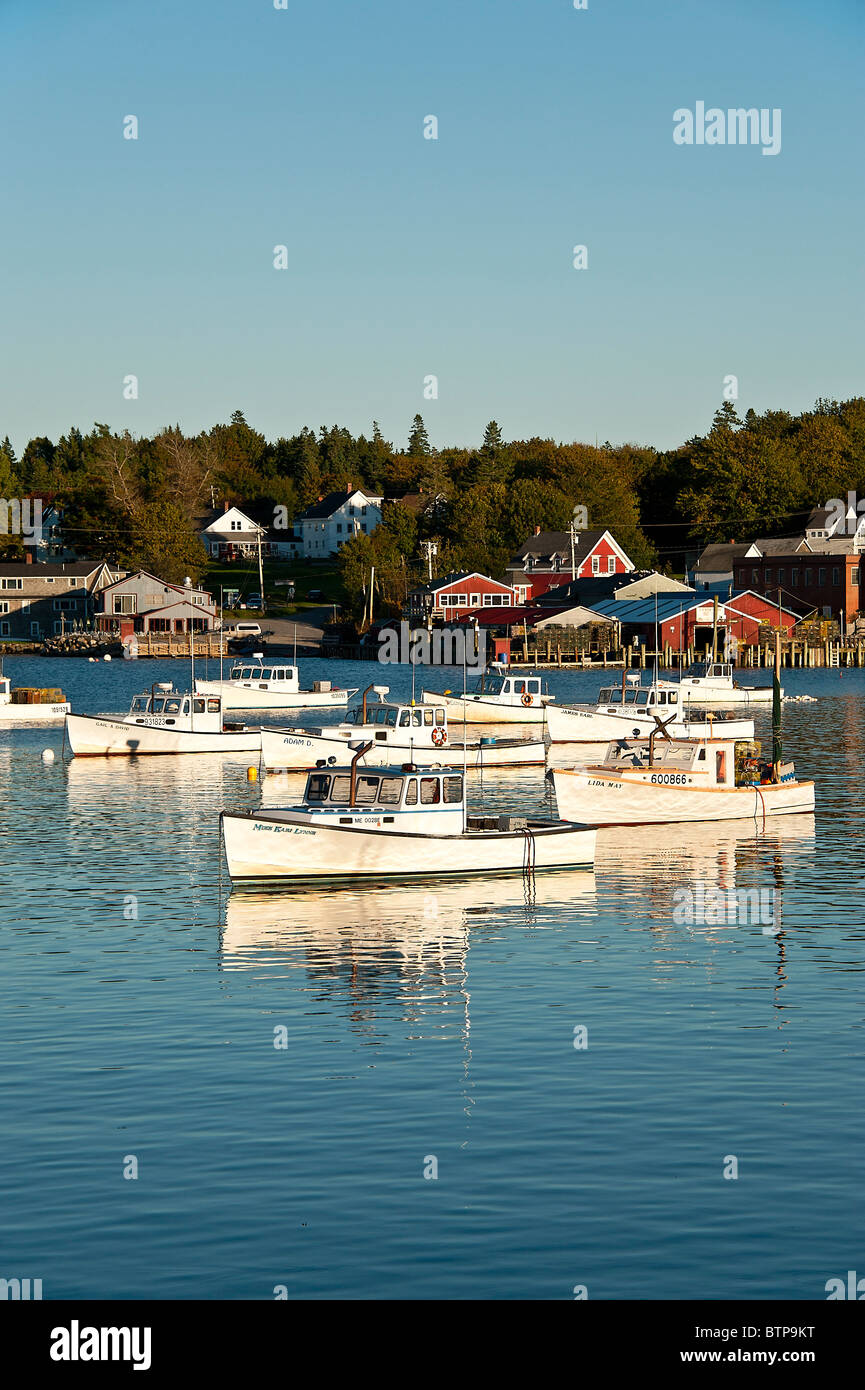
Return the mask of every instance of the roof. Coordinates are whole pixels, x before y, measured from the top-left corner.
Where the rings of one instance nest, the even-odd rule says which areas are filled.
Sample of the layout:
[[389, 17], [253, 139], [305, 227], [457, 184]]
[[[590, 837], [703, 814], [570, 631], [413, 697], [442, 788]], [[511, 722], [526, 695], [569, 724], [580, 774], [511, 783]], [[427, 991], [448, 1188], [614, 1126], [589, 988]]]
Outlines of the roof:
[[298, 515], [297, 521], [328, 518], [353, 497], [359, 493], [372, 505], [379, 505], [378, 499], [371, 497], [362, 490], [357, 488], [347, 492], [335, 492], [327, 495]]
[[478, 609], [473, 612], [459, 612], [459, 616], [449, 618], [447, 622], [465, 625], [477, 623], [479, 627], [486, 628], [498, 626], [509, 627], [526, 623], [527, 627], [533, 625], [537, 617], [542, 611], [535, 605], [529, 606], [491, 606]]
[[592, 610], [600, 615], [625, 624], [654, 624], [656, 617], [659, 624], [681, 615], [705, 603], [705, 599], [700, 597], [694, 590], [683, 593], [659, 594], [648, 598], [638, 599], [624, 603], [613, 598], [605, 598], [593, 603]]
[[586, 603], [597, 597], [605, 597], [617, 593], [622, 601], [626, 596], [626, 590], [656, 576], [665, 586], [660, 591], [682, 591], [690, 587], [651, 570], [643, 570], [597, 576], [590, 576], [567, 581], [546, 590], [537, 600], [542, 607], [552, 607], [562, 603], [570, 605]]
[[68, 562], [36, 562], [32, 563], [0, 561], [0, 574], [9, 577], [55, 577], [63, 575], [88, 576], [104, 566], [110, 569], [118, 568], [105, 560], [80, 560]]
[[486, 583], [493, 584], [511, 593], [514, 587], [504, 581], [494, 579], [477, 571], [462, 571], [460, 572], [453, 572], [443, 577], [414, 588], [409, 592], [413, 594], [433, 594], [453, 585], [474, 578], [478, 578]]
[[[536, 559], [570, 558], [571, 550], [571, 534], [567, 531], [542, 531], [538, 534], [532, 536], [519, 548], [507, 568], [521, 567], [520, 562], [530, 555]], [[606, 528], [591, 530], [582, 530], [575, 533], [574, 547], [575, 555], [582, 554], [594, 547], [606, 533]]]
[[175, 591], [183, 595], [187, 593], [204, 593], [210, 597], [210, 592], [199, 586], [191, 585], [188, 591], [186, 586], [169, 582], [155, 575], [151, 572], [140, 569], [136, 571], [127, 572], [119, 579], [104, 587], [101, 592], [106, 594], [115, 587], [143, 577], [149, 579], [166, 590]]

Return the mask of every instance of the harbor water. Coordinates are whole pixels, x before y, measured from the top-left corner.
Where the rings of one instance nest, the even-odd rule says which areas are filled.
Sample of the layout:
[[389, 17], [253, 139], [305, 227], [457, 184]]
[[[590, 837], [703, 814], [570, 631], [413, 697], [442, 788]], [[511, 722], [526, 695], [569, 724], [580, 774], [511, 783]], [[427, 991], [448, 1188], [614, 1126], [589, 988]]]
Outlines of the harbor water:
[[[219, 811], [294, 801], [303, 775], [246, 779], [250, 755], [119, 759], [62, 759], [62, 727], [0, 730], [0, 1079], [0, 1278], [42, 1279], [44, 1298], [358, 1298], [823, 1299], [827, 1281], [863, 1267], [862, 1078], [865, 1061], [865, 844], [863, 782], [865, 671], [784, 671], [786, 692], [818, 700], [784, 705], [784, 753], [818, 785], [816, 815], [734, 823], [599, 831], [595, 872], [232, 893], [220, 851]], [[184, 662], [5, 659], [13, 685], [61, 685], [76, 712], [125, 711], [133, 694], [160, 679], [186, 685]], [[472, 807], [555, 812], [542, 767], [470, 774]], [[303, 662], [303, 684], [325, 677], [360, 688], [376, 679], [409, 696], [411, 668]], [[593, 699], [605, 678], [601, 672], [549, 673], [558, 701]], [[253, 723], [336, 723], [338, 711], [252, 716]], [[431, 688], [462, 690], [460, 671], [426, 671]]]

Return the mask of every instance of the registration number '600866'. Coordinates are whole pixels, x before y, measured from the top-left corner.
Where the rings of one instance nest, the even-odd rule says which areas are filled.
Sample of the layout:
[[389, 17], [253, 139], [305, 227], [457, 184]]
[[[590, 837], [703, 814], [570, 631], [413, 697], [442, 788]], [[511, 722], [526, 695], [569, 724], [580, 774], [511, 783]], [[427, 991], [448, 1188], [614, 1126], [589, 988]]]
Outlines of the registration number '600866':
[[651, 781], [653, 784], [678, 785], [683, 785], [688, 783], [690, 779], [685, 774], [661, 773], [651, 775]]

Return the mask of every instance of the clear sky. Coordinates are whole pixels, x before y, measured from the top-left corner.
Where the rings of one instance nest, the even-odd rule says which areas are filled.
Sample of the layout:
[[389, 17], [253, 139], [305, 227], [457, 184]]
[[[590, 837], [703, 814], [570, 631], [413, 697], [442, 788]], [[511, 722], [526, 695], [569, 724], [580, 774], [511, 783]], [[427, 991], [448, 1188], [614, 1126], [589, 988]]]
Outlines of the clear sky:
[[[674, 444], [708, 426], [729, 373], [738, 377], [738, 407], [807, 409], [819, 395], [841, 398], [863, 392], [863, 173], [865, 2], [854, 0], [592, 0], [579, 12], [570, 0], [288, 0], [284, 11], [263, 0], [0, 0], [2, 218], [0, 222], [0, 428], [21, 452], [28, 438], [102, 421], [143, 434], [173, 422], [194, 433], [240, 410], [270, 438], [333, 422], [369, 433], [373, 417], [399, 447], [419, 410], [436, 445], [479, 442], [486, 421], [496, 417], [506, 436]], [[757, 145], [675, 145], [673, 111], [705, 106], [782, 109], [782, 152], [767, 157]], [[138, 116], [139, 140], [123, 139], [124, 116]], [[288, 247], [288, 270], [273, 269], [273, 246]], [[123, 399], [126, 375], [139, 377], [139, 399]], [[588, 246], [588, 268], [573, 269], [574, 245]], [[423, 139], [425, 116], [438, 117], [438, 140]], [[424, 399], [424, 377], [438, 376], [438, 400]]]

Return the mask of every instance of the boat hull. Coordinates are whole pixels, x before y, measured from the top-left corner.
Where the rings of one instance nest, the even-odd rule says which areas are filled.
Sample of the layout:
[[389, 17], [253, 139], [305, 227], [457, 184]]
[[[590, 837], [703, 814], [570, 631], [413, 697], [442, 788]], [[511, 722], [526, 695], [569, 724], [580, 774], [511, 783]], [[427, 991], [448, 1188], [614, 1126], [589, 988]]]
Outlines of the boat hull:
[[70, 704], [66, 702], [57, 704], [8, 704], [0, 705], [0, 727], [9, 726], [57, 723], [62, 723], [70, 710]]
[[122, 720], [109, 717], [67, 714], [66, 719], [66, 736], [72, 752], [77, 756], [167, 755], [185, 753], [260, 753], [260, 733], [258, 729], [233, 732], [198, 732], [161, 726], [131, 725]]
[[[359, 762], [370, 763], [380, 761], [383, 754], [396, 763], [413, 762], [418, 768], [446, 764], [462, 765], [465, 757], [466, 766], [472, 768], [537, 765], [545, 764], [545, 745], [543, 740], [507, 739], [488, 744], [468, 743], [464, 752], [463, 743], [449, 741], [438, 748], [378, 741]], [[354, 730], [351, 740], [332, 736], [314, 734], [301, 730], [261, 729], [262, 762], [268, 771], [307, 770], [315, 768], [319, 762], [333, 759], [343, 762], [363, 740]]]
[[223, 710], [234, 709], [240, 710], [257, 709], [274, 710], [316, 708], [339, 708], [347, 706], [351, 698], [357, 693], [357, 689], [336, 689], [326, 692], [273, 690], [258, 689], [254, 684], [237, 684], [227, 681], [195, 680], [196, 693], [221, 697]]
[[[686, 679], [683, 683], [659, 681], [659, 688], [680, 691], [680, 698], [685, 709], [689, 703], [694, 706], [703, 706], [709, 704], [715, 706], [771, 706], [773, 699], [773, 687], [742, 687], [699, 681], [692, 684]], [[781, 693], [782, 699], [784, 694], [783, 687]]]
[[553, 782], [559, 813], [563, 819], [597, 825], [648, 824], [761, 818], [765, 815], [796, 814], [813, 811], [815, 806], [814, 783], [809, 781], [790, 781], [738, 787], [702, 789], [694, 786], [666, 786], [651, 782], [645, 774], [639, 776], [609, 772], [595, 766], [570, 769], [553, 769], [549, 775]]
[[456, 722], [491, 724], [543, 724], [545, 719], [546, 702], [551, 698], [546, 696], [534, 697], [532, 705], [526, 706], [521, 703], [509, 705], [471, 695], [465, 697], [424, 691], [422, 698], [424, 704], [446, 708], [449, 720]]
[[[547, 711], [547, 732], [552, 743], [568, 742], [591, 743], [607, 742], [614, 739], [645, 736], [653, 732], [657, 727], [654, 717], [636, 713], [609, 714], [590, 709], [551, 706]], [[754, 719], [725, 719], [714, 720], [688, 720], [666, 724], [667, 729], [673, 736], [682, 738], [719, 737], [741, 739], [754, 739]], [[657, 714], [663, 723], [669, 712], [661, 706]]]
[[[529, 827], [528, 831], [484, 831], [439, 835], [391, 831], [372, 824], [365, 826], [310, 825], [309, 819], [269, 818], [267, 813], [222, 813], [222, 831], [229, 873], [232, 881], [271, 881], [277, 879], [299, 882], [323, 879], [400, 879], [510, 872], [592, 865], [594, 858], [595, 830], [561, 823]], [[369, 815], [365, 820], [381, 824], [381, 816]]]

